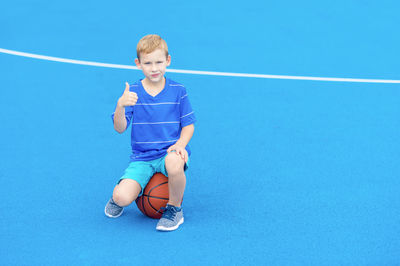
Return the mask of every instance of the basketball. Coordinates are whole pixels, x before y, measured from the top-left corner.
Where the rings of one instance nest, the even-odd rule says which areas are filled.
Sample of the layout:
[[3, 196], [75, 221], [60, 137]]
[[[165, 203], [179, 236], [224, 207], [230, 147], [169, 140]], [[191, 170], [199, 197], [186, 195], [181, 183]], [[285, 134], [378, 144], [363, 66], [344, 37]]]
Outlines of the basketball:
[[164, 175], [160, 173], [153, 174], [153, 176], [145, 187], [142, 195], [136, 199], [136, 203], [140, 211], [147, 216], [152, 218], [157, 219], [161, 218], [163, 211], [162, 213], [161, 207], [165, 207], [169, 200], [168, 178]]

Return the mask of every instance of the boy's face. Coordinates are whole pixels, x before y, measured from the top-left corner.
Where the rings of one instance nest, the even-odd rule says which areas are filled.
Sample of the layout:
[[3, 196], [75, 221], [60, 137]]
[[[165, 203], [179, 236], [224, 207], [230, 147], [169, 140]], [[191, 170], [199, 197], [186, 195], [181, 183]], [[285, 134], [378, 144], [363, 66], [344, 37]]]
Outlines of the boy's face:
[[149, 81], [153, 83], [157, 83], [163, 80], [166, 71], [166, 67], [170, 65], [171, 59], [170, 55], [166, 56], [164, 51], [160, 49], [156, 49], [156, 50], [148, 54], [140, 54], [140, 60], [135, 58], [135, 62], [138, 68], [142, 70], [146, 78]]

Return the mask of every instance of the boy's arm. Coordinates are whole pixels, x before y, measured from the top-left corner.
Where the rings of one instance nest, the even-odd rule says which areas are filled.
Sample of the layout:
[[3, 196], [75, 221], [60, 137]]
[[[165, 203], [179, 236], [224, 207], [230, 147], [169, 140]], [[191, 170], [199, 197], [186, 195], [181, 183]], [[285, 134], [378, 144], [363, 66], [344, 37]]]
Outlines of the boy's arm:
[[179, 140], [174, 144], [180, 146], [184, 148], [186, 147], [193, 135], [194, 131], [194, 124], [192, 124], [187, 126], [186, 126], [182, 128], [181, 134]]
[[114, 128], [117, 132], [122, 133], [124, 132], [127, 127], [127, 123], [125, 115], [125, 108], [117, 104], [117, 106], [114, 113]]
[[175, 151], [178, 155], [180, 155], [185, 162], [187, 162], [188, 158], [188, 156], [187, 152], [185, 148], [189, 142], [193, 135], [194, 131], [194, 123], [189, 125], [182, 128], [181, 134], [179, 139], [175, 144], [168, 148], [167, 152]]
[[125, 115], [125, 107], [130, 106], [134, 106], [136, 103], [138, 99], [137, 94], [133, 92], [130, 92], [130, 87], [128, 83], [126, 81], [126, 86], [125, 90], [123, 94], [119, 99], [117, 103], [117, 106], [114, 113], [114, 128], [117, 132], [122, 133], [126, 130], [127, 126], [127, 121]]

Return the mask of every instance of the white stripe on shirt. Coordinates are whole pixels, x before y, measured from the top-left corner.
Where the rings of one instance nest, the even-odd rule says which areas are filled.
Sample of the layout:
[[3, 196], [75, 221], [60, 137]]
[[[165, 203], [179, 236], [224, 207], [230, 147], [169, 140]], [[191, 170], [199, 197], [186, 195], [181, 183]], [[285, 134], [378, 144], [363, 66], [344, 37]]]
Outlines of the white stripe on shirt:
[[146, 122], [132, 123], [133, 125], [137, 125], [152, 124], [171, 124], [180, 123], [180, 121], [172, 121], [170, 122]]
[[183, 118], [190, 115], [194, 113], [194, 111], [191, 112], [179, 118]]
[[168, 141], [162, 141], [148, 142], [136, 142], [134, 143], [141, 144], [148, 144], [163, 143], [169, 143], [178, 141], [178, 139], [174, 140]]
[[171, 105], [175, 104], [177, 105], [181, 103], [178, 102], [163, 102], [159, 103], [138, 103], [135, 105], [162, 105], [171, 104]]

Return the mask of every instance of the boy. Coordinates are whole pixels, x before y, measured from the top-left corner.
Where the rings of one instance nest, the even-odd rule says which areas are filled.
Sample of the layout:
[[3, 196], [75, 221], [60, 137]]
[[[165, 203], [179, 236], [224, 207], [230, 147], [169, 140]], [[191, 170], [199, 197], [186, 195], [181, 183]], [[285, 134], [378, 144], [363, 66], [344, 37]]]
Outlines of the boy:
[[163, 231], [171, 231], [177, 229], [184, 222], [181, 204], [186, 182], [185, 170], [188, 166], [190, 150], [187, 145], [193, 135], [195, 118], [184, 86], [164, 77], [165, 72], [171, 61], [166, 42], [159, 35], [147, 35], [140, 40], [137, 46], [137, 57], [135, 61], [137, 67], [142, 70], [145, 78], [131, 85], [127, 83], [123, 94], [118, 100], [115, 111], [112, 116], [115, 130], [120, 133], [124, 132], [131, 123], [132, 125], [131, 140], [132, 152], [130, 164], [114, 189], [113, 194], [105, 208], [105, 215], [115, 218], [121, 215], [124, 207], [130, 205], [136, 198], [142, 194], [144, 188], [154, 173], [160, 172], [168, 177], [169, 201], [160, 220], [158, 221], [156, 229]]

